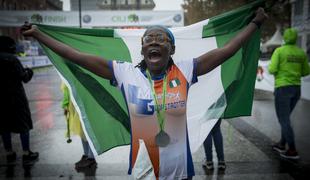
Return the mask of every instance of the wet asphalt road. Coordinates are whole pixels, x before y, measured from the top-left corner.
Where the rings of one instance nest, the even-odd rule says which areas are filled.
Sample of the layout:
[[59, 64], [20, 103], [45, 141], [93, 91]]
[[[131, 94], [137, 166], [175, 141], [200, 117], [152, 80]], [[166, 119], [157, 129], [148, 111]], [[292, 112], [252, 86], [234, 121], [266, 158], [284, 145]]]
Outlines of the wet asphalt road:
[[[120, 147], [110, 150], [96, 158], [98, 164], [97, 168], [88, 168], [82, 171], [76, 171], [73, 164], [80, 159], [82, 154], [82, 147], [79, 137], [72, 137], [72, 143], [68, 144], [65, 137], [66, 125], [61, 106], [62, 94], [60, 90], [60, 85], [61, 81], [57, 73], [53, 67], [35, 69], [35, 74], [33, 78], [25, 87], [32, 113], [34, 128], [31, 132], [31, 150], [40, 152], [40, 159], [34, 164], [30, 166], [23, 166], [21, 158], [22, 152], [18, 135], [13, 135], [13, 146], [18, 154], [18, 158], [16, 163], [10, 165], [6, 164], [4, 148], [0, 139], [0, 179], [114, 179], [130, 179], [127, 175], [129, 148], [128, 146]], [[272, 151], [270, 145], [280, 137], [280, 128], [275, 115], [273, 101], [273, 97], [271, 93], [257, 91], [255, 95], [252, 116], [232, 119], [223, 121], [222, 126], [222, 131], [224, 139], [224, 150], [227, 167], [226, 171], [207, 171], [201, 166], [205, 156], [202, 147], [193, 155], [196, 175], [193, 179], [227, 179], [231, 180], [244, 179], [277, 179], [281, 180], [292, 179], [310, 179], [310, 143], [309, 139], [310, 135], [310, 101], [304, 100], [299, 101], [291, 117], [293, 128], [295, 132], [296, 145], [301, 158], [299, 161], [288, 161], [280, 158], [278, 154]]]

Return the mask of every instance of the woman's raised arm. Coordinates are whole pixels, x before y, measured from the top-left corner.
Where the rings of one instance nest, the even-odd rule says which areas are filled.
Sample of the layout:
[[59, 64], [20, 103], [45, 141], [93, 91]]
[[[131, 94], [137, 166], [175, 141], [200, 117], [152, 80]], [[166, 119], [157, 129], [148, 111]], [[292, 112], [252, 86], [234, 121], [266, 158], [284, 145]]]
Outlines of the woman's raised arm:
[[198, 57], [197, 63], [197, 76], [205, 74], [209, 72], [224, 62], [236, 53], [242, 46], [252, 35], [264, 21], [267, 17], [267, 14], [265, 13], [263, 8], [259, 8], [256, 12], [256, 16], [255, 17], [250, 24], [246, 26], [244, 30], [239, 33], [232, 39], [227, 43], [226, 43], [224, 47], [215, 49], [208, 52]]
[[80, 52], [77, 50], [69, 46], [50, 37], [44, 33], [39, 30], [36, 25], [30, 25], [26, 23], [21, 27], [21, 31], [24, 36], [30, 36], [34, 38], [38, 41], [46, 46], [59, 55], [72, 62], [77, 64], [102, 77], [111, 80], [112, 78], [112, 73], [108, 66], [108, 61], [105, 59], [101, 57], [88, 54]]

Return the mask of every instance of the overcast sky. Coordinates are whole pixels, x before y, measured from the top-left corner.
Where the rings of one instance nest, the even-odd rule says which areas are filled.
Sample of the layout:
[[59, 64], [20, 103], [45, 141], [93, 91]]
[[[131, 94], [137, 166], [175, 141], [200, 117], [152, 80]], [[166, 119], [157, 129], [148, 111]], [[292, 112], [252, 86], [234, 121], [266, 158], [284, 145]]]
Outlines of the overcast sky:
[[[182, 9], [181, 6], [182, 2], [183, 4], [183, 0], [154, 0], [154, 1], [156, 5], [154, 9], [155, 10], [180, 10]], [[64, 5], [64, 10], [67, 11], [70, 9], [70, 4], [69, 6], [70, 0], [62, 0]]]

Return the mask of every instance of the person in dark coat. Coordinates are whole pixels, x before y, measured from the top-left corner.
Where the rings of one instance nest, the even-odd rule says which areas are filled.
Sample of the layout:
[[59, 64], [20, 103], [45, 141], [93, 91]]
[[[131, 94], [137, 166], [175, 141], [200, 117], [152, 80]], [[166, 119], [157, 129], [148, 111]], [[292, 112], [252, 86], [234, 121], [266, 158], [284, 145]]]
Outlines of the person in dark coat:
[[37, 152], [32, 152], [30, 149], [30, 143], [29, 132], [33, 127], [28, 101], [25, 92], [22, 82], [26, 83], [30, 81], [33, 75], [33, 71], [28, 68], [24, 68], [20, 62], [15, 55], [16, 49], [16, 45], [15, 41], [11, 38], [6, 36], [0, 36], [0, 77], [1, 87], [0, 93], [2, 105], [0, 112], [1, 112], [1, 121], [0, 132], [3, 141], [4, 147], [7, 153], [6, 156], [8, 163], [12, 162], [16, 160], [16, 153], [13, 151], [11, 139], [11, 133], [19, 133], [22, 145], [23, 151], [23, 163], [27, 163], [38, 159], [39, 153]]

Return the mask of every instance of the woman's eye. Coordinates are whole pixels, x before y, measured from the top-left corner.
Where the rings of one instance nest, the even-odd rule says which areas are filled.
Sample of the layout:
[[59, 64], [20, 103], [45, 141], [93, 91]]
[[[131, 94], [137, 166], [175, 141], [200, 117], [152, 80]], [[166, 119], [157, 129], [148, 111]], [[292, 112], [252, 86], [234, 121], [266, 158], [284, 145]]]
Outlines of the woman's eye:
[[153, 41], [153, 38], [150, 36], [145, 36], [144, 41], [145, 43], [149, 43]]
[[165, 39], [163, 35], [158, 35], [157, 38], [157, 42], [162, 43], [166, 40]]

